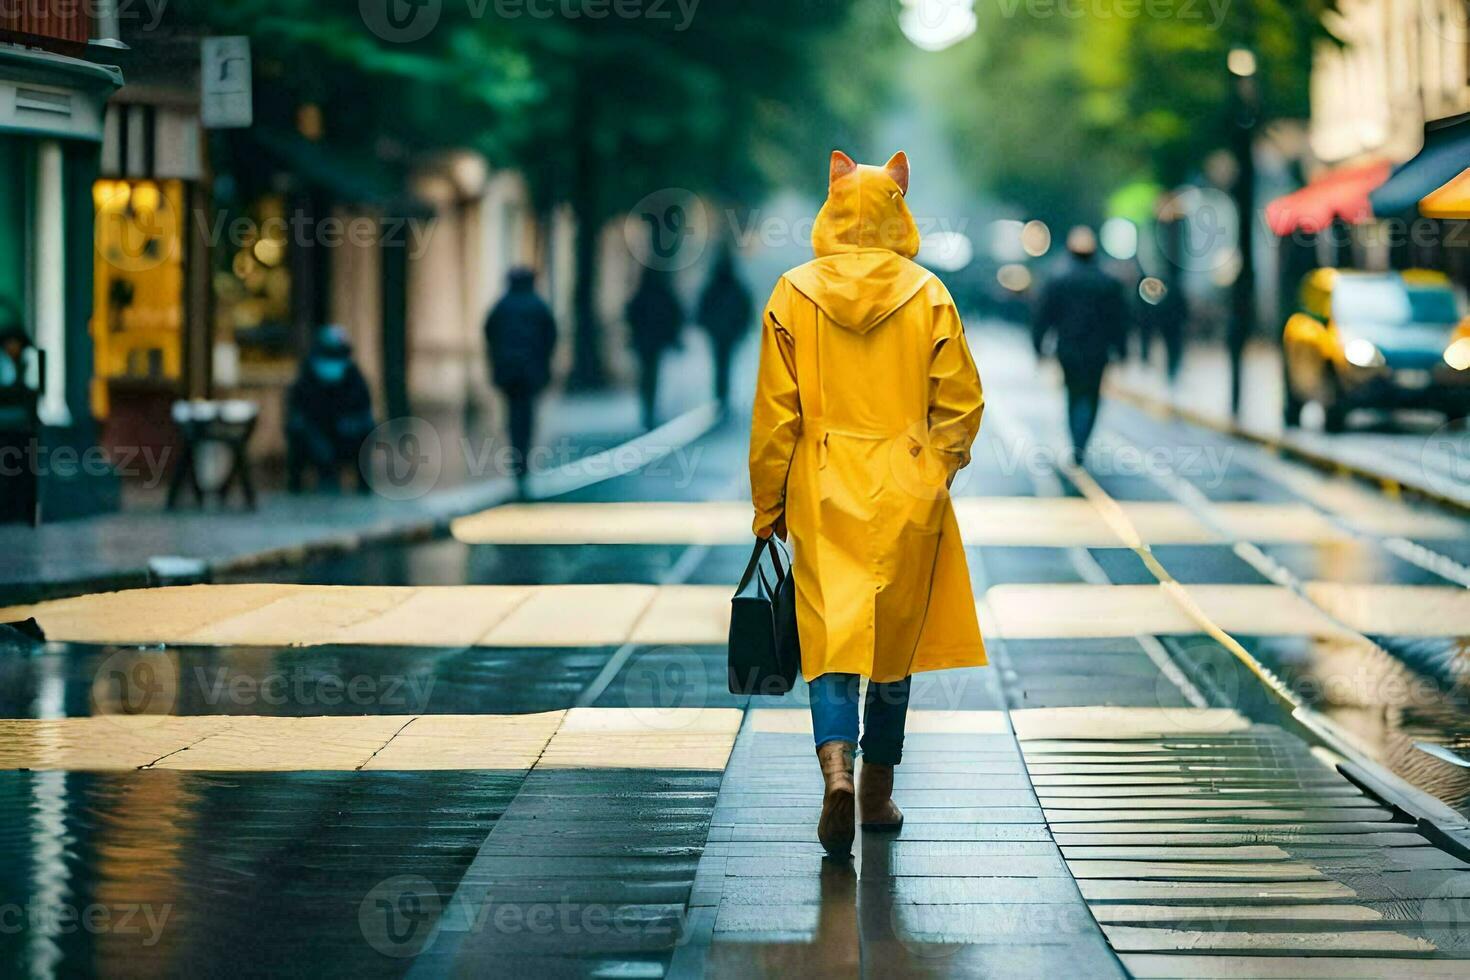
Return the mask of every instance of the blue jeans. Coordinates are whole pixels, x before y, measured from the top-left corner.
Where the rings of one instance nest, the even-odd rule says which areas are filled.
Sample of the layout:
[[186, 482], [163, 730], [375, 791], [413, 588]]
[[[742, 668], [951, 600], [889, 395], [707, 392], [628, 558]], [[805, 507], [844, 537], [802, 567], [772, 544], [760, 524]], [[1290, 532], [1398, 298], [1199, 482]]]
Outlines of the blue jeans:
[[859, 740], [859, 709], [860, 675], [828, 672], [810, 682], [809, 688], [814, 737], [817, 747], [829, 741], [846, 741], [860, 746], [863, 758], [877, 765], [898, 765], [901, 758], [911, 678], [889, 683], [869, 683], [865, 699], [862, 736]]

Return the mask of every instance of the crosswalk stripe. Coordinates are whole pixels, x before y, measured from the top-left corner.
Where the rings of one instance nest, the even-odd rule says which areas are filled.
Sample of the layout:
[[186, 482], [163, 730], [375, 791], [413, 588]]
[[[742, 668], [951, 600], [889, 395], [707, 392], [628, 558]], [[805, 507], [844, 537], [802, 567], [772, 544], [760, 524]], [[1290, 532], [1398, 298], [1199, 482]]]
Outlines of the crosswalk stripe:
[[[750, 542], [750, 505], [734, 501], [672, 502], [552, 503], [501, 506], [453, 521], [452, 534], [468, 544], [680, 544], [735, 545]], [[1117, 529], [1090, 500], [1064, 497], [955, 497], [954, 506], [963, 539], [972, 546], [1124, 547]], [[1223, 527], [1236, 539], [1266, 543], [1326, 543], [1350, 540], [1351, 535], [1306, 504], [1227, 501], [1216, 504]], [[1203, 523], [1182, 504], [1171, 501], [1128, 501], [1117, 504], [1143, 540], [1155, 545], [1224, 543], [1227, 539]], [[1444, 522], [1425, 522], [1421, 530], [1431, 534], [1447, 534], [1453, 526]]]
[[[1201, 624], [1178, 599], [1186, 599], [1224, 630], [1253, 635], [1351, 636], [1344, 629], [1289, 590], [1276, 586], [1254, 585], [1096, 585], [1086, 584], [996, 585], [987, 592], [986, 599], [992, 617], [1001, 635], [1011, 639], [1132, 637], [1138, 634], [1190, 635], [1205, 632]], [[1415, 624], [1414, 635], [1422, 635], [1435, 624], [1424, 622]]]
[[537, 767], [591, 769], [625, 768], [723, 770], [741, 721], [739, 709], [580, 708], [524, 715], [397, 715], [302, 717], [244, 716], [103, 715], [58, 719], [0, 719], [0, 770], [118, 771], [144, 769], [195, 771], [309, 771], [528, 770]]
[[[0, 622], [36, 617], [49, 639], [78, 643], [283, 646], [350, 645], [530, 648], [638, 645], [723, 645], [727, 635], [731, 585], [382, 586], [228, 585], [169, 587], [97, 594], [0, 610]], [[992, 586], [979, 602], [983, 625], [991, 632], [1012, 639], [1130, 637], [1140, 635], [1191, 635], [1203, 632], [1202, 620], [1238, 634], [1353, 639], [1360, 633], [1408, 636], [1459, 636], [1470, 622], [1470, 591], [1444, 586], [1305, 584], [1308, 600], [1283, 586], [1164, 583], [1159, 585], [1007, 584]]]

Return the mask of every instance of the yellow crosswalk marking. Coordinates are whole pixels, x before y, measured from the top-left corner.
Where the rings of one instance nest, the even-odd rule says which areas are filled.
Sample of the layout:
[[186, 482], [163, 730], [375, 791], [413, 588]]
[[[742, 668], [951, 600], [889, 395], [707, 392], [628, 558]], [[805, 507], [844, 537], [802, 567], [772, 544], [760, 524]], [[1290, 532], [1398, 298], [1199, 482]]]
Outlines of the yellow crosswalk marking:
[[[1224, 501], [1211, 503], [1211, 510], [1236, 540], [1263, 543], [1325, 543], [1351, 540], [1350, 536], [1315, 509], [1305, 504]], [[1138, 529], [1146, 542], [1159, 543], [1150, 536], [1146, 527]]]
[[527, 715], [487, 715], [483, 716], [429, 715], [414, 717], [378, 752], [362, 768], [366, 770], [411, 770], [490, 769], [523, 770], [532, 768], [566, 715], [564, 709]]
[[119, 715], [56, 719], [0, 719], [0, 771], [17, 769], [95, 771], [127, 770], [144, 767], [225, 728], [229, 720], [215, 716], [169, 717]]
[[1315, 582], [1306, 584], [1305, 589], [1309, 597], [1330, 613], [1361, 632], [1405, 636], [1453, 636], [1470, 635], [1470, 590], [1455, 586], [1371, 585]]
[[460, 541], [475, 544], [567, 544], [588, 543], [611, 544], [707, 544], [741, 543], [750, 540], [753, 512], [746, 502], [618, 502], [589, 504], [540, 503], [532, 505], [505, 505], [454, 520], [450, 532]]
[[479, 641], [482, 646], [577, 646], [619, 645], [628, 639], [634, 627], [655, 597], [658, 587], [641, 585], [566, 585], [534, 587], [529, 596], [508, 616]]
[[411, 719], [394, 716], [298, 717], [235, 716], [217, 731], [155, 762], [152, 768], [194, 771], [264, 771], [353, 770], [363, 766]]
[[547, 746], [538, 764], [542, 768], [631, 768], [724, 769], [744, 713], [738, 709], [668, 709], [652, 707], [621, 709], [572, 709]]
[[733, 587], [680, 585], [662, 587], [632, 632], [631, 642], [648, 645], [687, 644], [724, 644], [728, 637], [730, 598]]
[[739, 709], [583, 708], [523, 715], [398, 715], [302, 717], [242, 716], [96, 716], [60, 719], [0, 719], [0, 770], [123, 771], [143, 768], [191, 771], [512, 770], [537, 768], [652, 768], [721, 770], [725, 765], [743, 717]]
[[[172, 587], [104, 593], [0, 610], [5, 621], [36, 617], [49, 639], [83, 643], [311, 646], [325, 644], [367, 644], [391, 646], [465, 646], [531, 647], [620, 645], [630, 640], [661, 588], [649, 585], [476, 586], [391, 587], [287, 585], [216, 585]], [[727, 632], [730, 588], [725, 586], [674, 586], [646, 627], [646, 642], [690, 644], [722, 643]]]
[[[453, 521], [452, 533], [458, 540], [472, 544], [748, 544], [751, 513], [745, 502], [596, 503], [515, 505], [499, 507]], [[958, 497], [953, 501], [961, 532], [968, 545], [1124, 547], [1116, 530], [1090, 500], [1075, 498], [997, 497]], [[1222, 502], [1218, 506], [1223, 522], [1239, 539], [1260, 542], [1333, 542], [1348, 536], [1314, 509], [1294, 503]], [[1217, 544], [1223, 541], [1186, 507], [1174, 501], [1120, 502], [1119, 507], [1144, 540], [1153, 544]]]
[[1207, 733], [1215, 736], [1234, 731], [1242, 731], [1250, 727], [1250, 721], [1231, 708], [1080, 707], [1016, 709], [1011, 712], [1011, 721], [1018, 738], [1024, 742], [1043, 740], [1100, 739], [1143, 739], [1195, 733]]
[[[299, 646], [322, 645], [553, 647], [616, 646], [630, 642], [646, 645], [721, 645], [727, 637], [730, 585], [616, 585], [373, 587], [277, 585], [187, 586], [105, 593], [0, 610], [0, 620], [36, 618], [50, 639], [83, 643]], [[1286, 588], [1272, 585], [1185, 585], [1169, 582], [1160, 585], [1006, 584], [992, 587], [978, 603], [986, 629], [1012, 639], [1114, 637], [1154, 634], [1188, 635], [1206, 632], [1208, 624], [1239, 634], [1355, 638], [1321, 609], [1362, 633], [1411, 636], [1470, 635], [1470, 591], [1452, 587], [1307, 583], [1306, 592], [1322, 609]]]

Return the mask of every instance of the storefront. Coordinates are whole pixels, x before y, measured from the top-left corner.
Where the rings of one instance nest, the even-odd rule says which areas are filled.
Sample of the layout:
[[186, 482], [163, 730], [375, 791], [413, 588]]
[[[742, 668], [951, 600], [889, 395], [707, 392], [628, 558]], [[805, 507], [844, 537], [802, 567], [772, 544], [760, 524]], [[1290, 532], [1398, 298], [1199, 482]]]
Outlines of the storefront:
[[122, 83], [119, 71], [64, 55], [0, 43], [0, 167], [8, 178], [0, 184], [0, 308], [26, 331], [34, 345], [45, 354], [44, 389], [39, 402], [39, 429], [24, 473], [6, 478], [35, 478], [45, 519], [80, 515], [117, 506], [116, 477], [97, 449], [97, 430], [91, 400], [94, 363], [89, 327], [93, 295], [93, 184], [97, 176], [105, 99]]

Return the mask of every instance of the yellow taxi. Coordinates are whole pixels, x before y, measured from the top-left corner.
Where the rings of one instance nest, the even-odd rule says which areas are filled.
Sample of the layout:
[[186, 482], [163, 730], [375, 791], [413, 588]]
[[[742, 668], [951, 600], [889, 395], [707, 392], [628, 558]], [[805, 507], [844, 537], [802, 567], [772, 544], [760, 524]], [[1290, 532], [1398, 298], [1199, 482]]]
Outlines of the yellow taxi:
[[1447, 277], [1435, 271], [1369, 272], [1325, 268], [1313, 270], [1302, 280], [1299, 311], [1287, 320], [1282, 338], [1285, 381], [1284, 422], [1289, 426], [1299, 425], [1304, 404], [1312, 400], [1323, 407], [1327, 432], [1341, 432], [1352, 409], [1428, 409], [1456, 419], [1470, 413], [1470, 321], [1465, 318], [1463, 303]]

